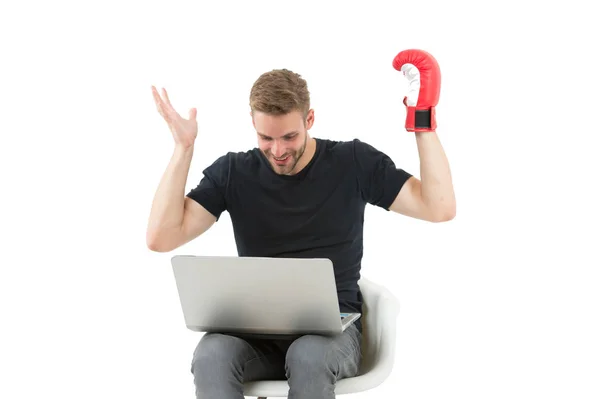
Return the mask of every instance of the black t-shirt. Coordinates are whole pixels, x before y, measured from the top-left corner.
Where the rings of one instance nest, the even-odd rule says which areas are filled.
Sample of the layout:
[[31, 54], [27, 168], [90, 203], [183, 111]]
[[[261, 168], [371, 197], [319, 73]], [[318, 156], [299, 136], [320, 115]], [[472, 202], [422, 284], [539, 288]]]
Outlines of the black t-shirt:
[[[316, 138], [316, 152], [307, 166], [295, 175], [280, 175], [275, 172], [262, 152], [257, 148], [244, 152], [230, 152], [219, 158], [203, 171], [204, 176], [198, 185], [187, 194], [219, 219], [222, 211], [229, 211], [239, 256], [267, 257], [328, 258], [333, 262], [340, 312], [362, 312], [363, 299], [358, 286], [363, 252], [363, 228], [365, 205], [369, 203], [388, 210], [403, 185], [412, 175], [397, 167], [388, 155], [357, 139], [350, 141], [335, 141]], [[362, 325], [359, 318], [358, 327], [362, 332]]]

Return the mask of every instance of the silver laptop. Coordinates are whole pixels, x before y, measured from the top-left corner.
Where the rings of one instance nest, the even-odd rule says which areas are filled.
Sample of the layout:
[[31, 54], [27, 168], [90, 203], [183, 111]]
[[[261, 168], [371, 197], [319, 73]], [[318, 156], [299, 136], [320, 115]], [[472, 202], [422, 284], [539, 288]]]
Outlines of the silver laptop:
[[171, 260], [186, 327], [193, 331], [235, 333], [257, 337], [294, 336], [309, 334], [333, 335], [342, 333], [347, 327], [360, 318], [361, 313], [340, 313], [332, 261], [328, 259], [315, 259], [218, 256], [175, 255]]

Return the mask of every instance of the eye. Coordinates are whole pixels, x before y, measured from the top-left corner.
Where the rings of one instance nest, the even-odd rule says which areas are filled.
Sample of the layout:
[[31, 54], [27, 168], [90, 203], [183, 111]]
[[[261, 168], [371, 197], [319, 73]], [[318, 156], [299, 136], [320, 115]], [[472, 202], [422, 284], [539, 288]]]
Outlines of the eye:
[[297, 136], [296, 134], [291, 136], [286, 136], [285, 140], [286, 139], [288, 141], [290, 141], [296, 138]]

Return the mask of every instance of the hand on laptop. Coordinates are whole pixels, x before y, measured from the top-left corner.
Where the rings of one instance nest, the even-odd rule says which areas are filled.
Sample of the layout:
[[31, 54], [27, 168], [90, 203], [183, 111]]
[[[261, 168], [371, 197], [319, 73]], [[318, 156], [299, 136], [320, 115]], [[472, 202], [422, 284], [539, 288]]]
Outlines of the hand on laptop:
[[171, 104], [167, 92], [163, 87], [162, 92], [163, 98], [161, 97], [156, 88], [152, 85], [152, 91], [158, 112], [166, 121], [173, 135], [176, 145], [180, 145], [184, 148], [188, 148], [193, 145], [198, 133], [198, 127], [196, 119], [197, 109], [192, 107], [189, 111], [189, 119], [184, 118], [175, 110]]

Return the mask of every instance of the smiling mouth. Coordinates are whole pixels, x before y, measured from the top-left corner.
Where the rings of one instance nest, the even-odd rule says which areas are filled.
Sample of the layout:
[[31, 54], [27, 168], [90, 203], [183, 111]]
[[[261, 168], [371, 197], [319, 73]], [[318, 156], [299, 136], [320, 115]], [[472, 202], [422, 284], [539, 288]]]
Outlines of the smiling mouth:
[[290, 155], [285, 156], [287, 157], [282, 158], [278, 158], [273, 156], [273, 159], [278, 163], [283, 163], [289, 159]]

